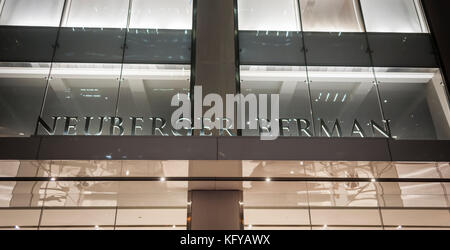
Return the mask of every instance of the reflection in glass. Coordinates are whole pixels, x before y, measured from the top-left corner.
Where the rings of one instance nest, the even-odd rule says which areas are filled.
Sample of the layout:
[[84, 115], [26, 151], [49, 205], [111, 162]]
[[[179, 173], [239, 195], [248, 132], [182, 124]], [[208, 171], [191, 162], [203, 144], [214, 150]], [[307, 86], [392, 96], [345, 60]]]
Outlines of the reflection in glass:
[[433, 45], [431, 34], [403, 33], [368, 33], [367, 35], [373, 61], [373, 65], [376, 67], [416, 67], [433, 68], [438, 67], [438, 54]]
[[448, 199], [446, 192], [445, 185], [442, 183], [403, 183], [378, 183], [380, 189], [378, 193], [381, 205], [387, 207], [449, 207]]
[[450, 215], [447, 209], [400, 209], [382, 209], [381, 213], [383, 220], [384, 225], [389, 226], [395, 226], [398, 230], [399, 224], [403, 228], [408, 229], [408, 227], [415, 228], [413, 227], [420, 228], [420, 226], [428, 227], [433, 229], [433, 225], [437, 231], [444, 229], [438, 227], [447, 227], [447, 231], [450, 224]]
[[276, 207], [280, 208], [285, 207], [289, 207], [296, 208], [300, 206], [308, 206], [308, 197], [307, 184], [303, 182], [243, 182], [243, 192], [244, 203], [246, 207]]
[[300, 21], [298, 14], [298, 4], [297, 0], [279, 0], [275, 1], [269, 0], [238, 0], [239, 30], [248, 30], [271, 31], [301, 31]]
[[[24, 0], [5, 0], [4, 2], [0, 1], [0, 25], [27, 26], [48, 26], [55, 27], [59, 26], [64, 4], [64, 0], [40, 0], [36, 1]], [[3, 3], [3, 9], [1, 8]]]
[[370, 182], [335, 182], [337, 183], [329, 182], [308, 182], [309, 204], [312, 206], [346, 207], [378, 207], [377, 193], [375, 184]]
[[392, 136], [397, 139], [450, 139], [450, 111], [445, 86], [439, 69], [415, 69], [393, 68], [376, 68], [375, 71], [379, 86], [383, 109], [387, 120], [389, 120]]
[[119, 116], [124, 118], [125, 130], [125, 134], [140, 135], [138, 134], [155, 135], [179, 135], [180, 132], [184, 135], [190, 135], [188, 131], [176, 131], [172, 129], [171, 121], [172, 113], [179, 107], [171, 107], [172, 98], [177, 98], [181, 94], [188, 94], [190, 86], [190, 65], [136, 65], [126, 64], [123, 69], [123, 77], [124, 81], [121, 86], [118, 113]]
[[45, 188], [45, 182], [12, 182], [0, 182], [0, 208], [19, 207], [37, 207], [42, 206], [43, 203], [44, 193], [40, 191]]
[[2, 210], [0, 208], [0, 228], [5, 229], [3, 228], [14, 230], [17, 228], [24, 229], [28, 227], [36, 229], [39, 224], [39, 220], [41, 212], [41, 209], [24, 209]]
[[[246, 95], [255, 93], [259, 99], [259, 94], [280, 94], [280, 117], [283, 127], [282, 135], [289, 136], [313, 136], [313, 130], [310, 109], [310, 100], [308, 94], [308, 88], [306, 80], [306, 71], [305, 67], [278, 66], [241, 66], [241, 93]], [[263, 118], [256, 117], [259, 119], [260, 130], [266, 130], [270, 128], [266, 120], [271, 118], [270, 107], [270, 102], [268, 102], [267, 117]], [[246, 126], [248, 128], [242, 131], [244, 136], [255, 136], [259, 135], [259, 131]], [[249, 117], [245, 119], [250, 124]], [[248, 110], [245, 115], [249, 115]]]
[[350, 0], [300, 0], [301, 14], [302, 23], [304, 31], [338, 32], [363, 32], [364, 29], [359, 6], [358, 1]]
[[310, 83], [315, 129], [318, 136], [327, 137], [389, 137], [387, 129], [384, 126], [376, 89], [375, 80], [373, 76], [373, 72], [368, 68], [340, 67], [309, 67], [308, 72]]
[[42, 119], [49, 127], [40, 126], [38, 133], [41, 134], [74, 135], [101, 135], [119, 133], [120, 128], [116, 126], [121, 122], [117, 119], [112, 119], [115, 115], [121, 66], [117, 64], [69, 64], [59, 63], [53, 65], [47, 95], [44, 106]]
[[34, 134], [42, 103], [50, 67], [50, 63], [1, 63], [0, 68], [0, 137], [16, 137], [29, 136]]
[[414, 33], [427, 33], [428, 29], [426, 23], [421, 6], [420, 1], [416, 0], [361, 0], [361, 6], [364, 16], [367, 32], [385, 32]]
[[275, 31], [239, 31], [240, 61], [241, 65], [290, 65], [305, 66], [305, 61], [303, 47], [303, 34], [299, 32], [291, 32], [287, 31], [283, 32]]

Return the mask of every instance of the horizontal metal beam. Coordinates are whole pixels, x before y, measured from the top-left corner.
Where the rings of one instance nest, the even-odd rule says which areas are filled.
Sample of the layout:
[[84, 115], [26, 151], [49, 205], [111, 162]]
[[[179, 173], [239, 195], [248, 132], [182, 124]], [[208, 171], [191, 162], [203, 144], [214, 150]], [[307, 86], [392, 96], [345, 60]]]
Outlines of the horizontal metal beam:
[[293, 160], [326, 161], [392, 161], [445, 162], [450, 161], [450, 140], [439, 141], [411, 140], [392, 140], [380, 138], [324, 138], [282, 137], [273, 141], [261, 141], [259, 137], [201, 137], [197, 136], [187, 137], [131, 136], [91, 136], [37, 136], [28, 138], [0, 138], [0, 160]]

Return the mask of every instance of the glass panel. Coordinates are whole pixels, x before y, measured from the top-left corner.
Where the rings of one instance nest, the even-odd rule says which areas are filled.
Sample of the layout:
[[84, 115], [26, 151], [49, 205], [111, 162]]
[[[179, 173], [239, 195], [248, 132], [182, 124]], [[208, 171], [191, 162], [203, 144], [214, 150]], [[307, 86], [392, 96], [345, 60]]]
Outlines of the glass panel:
[[9, 210], [0, 209], [0, 228], [22, 229], [25, 227], [34, 227], [38, 226], [39, 222], [39, 218], [41, 213], [41, 209], [7, 209]]
[[387, 120], [389, 120], [392, 137], [398, 139], [450, 139], [450, 111], [444, 83], [441, 75], [439, 69], [415, 69], [393, 68], [376, 68], [376, 77], [379, 82], [379, 86], [383, 109]]
[[43, 202], [44, 194], [43, 189], [44, 191], [46, 182], [17, 182], [9, 181], [11, 182], [4, 181], [6, 182], [0, 182], [0, 208], [8, 208], [21, 207], [19, 208], [37, 207], [42, 206]]
[[363, 32], [364, 30], [363, 24], [358, 3], [358, 1], [350, 0], [300, 0], [302, 24], [304, 31], [340, 32]]
[[333, 227], [334, 226], [381, 226], [381, 222], [378, 209], [311, 209], [311, 224], [315, 226], [321, 226], [322, 224], [323, 229], [328, 229], [329, 226]]
[[186, 65], [124, 65], [123, 74], [124, 83], [121, 86], [118, 111], [118, 115], [123, 118], [126, 125], [125, 134], [132, 135], [130, 134], [163, 135], [178, 135], [179, 132], [185, 135], [189, 135], [190, 131], [176, 131], [172, 130], [171, 121], [172, 114], [178, 107], [171, 107], [171, 101], [173, 97], [182, 94], [188, 94], [190, 86], [190, 66]]
[[443, 163], [438, 163], [439, 174], [443, 177], [441, 178], [450, 178], [450, 163], [446, 162], [448, 163], [441, 162]]
[[[279, 131], [284, 136], [313, 136], [313, 131], [311, 121], [310, 100], [308, 94], [308, 88], [306, 80], [306, 71], [304, 67], [274, 66], [241, 66], [241, 93], [245, 95], [250, 94], [280, 94], [280, 118], [283, 125], [283, 131]], [[247, 129], [243, 130], [243, 136], [255, 136], [259, 135], [260, 130], [252, 129], [247, 125]], [[260, 120], [259, 122], [260, 128], [265, 130], [269, 128], [266, 121]], [[270, 111], [270, 107], [268, 107], [267, 119], [271, 117]], [[249, 122], [250, 117], [248, 116], [245, 121]], [[248, 110], [245, 114], [249, 115]]]
[[158, 0], [133, 0], [131, 9], [130, 28], [143, 29], [192, 29], [192, 1], [182, 0], [166, 0], [162, 1]]
[[52, 59], [54, 50], [54, 46], [57, 36], [58, 28], [44, 27], [10, 27], [0, 26], [0, 49], [0, 62], [50, 62]]
[[58, 40], [58, 46], [56, 50], [55, 57], [56, 62], [107, 63], [121, 63], [123, 56], [123, 49], [125, 38], [125, 29], [114, 29], [92, 28], [87, 29], [83, 28], [61, 28]]
[[139, 29], [129, 29], [126, 42], [127, 46], [125, 53], [124, 63], [155, 63], [162, 64], [166, 63], [189, 64], [191, 60], [191, 31], [181, 30]]
[[187, 207], [188, 187], [188, 182], [173, 182], [167, 181], [163, 182], [157, 181], [159, 182], [119, 182], [118, 206], [123, 207], [168, 207], [185, 208]]
[[[0, 20], [0, 25], [29, 26], [50, 26], [55, 27], [59, 26], [63, 8], [64, 4], [64, 0], [40, 0], [36, 1], [24, 0], [6, 0], [4, 3], [0, 2], [0, 9], [1, 13]], [[1, 7], [2, 4], [4, 4], [3, 9]]]
[[423, 15], [420, 1], [414, 0], [361, 0], [361, 6], [364, 16], [367, 31], [372, 32], [396, 32], [405, 33], [409, 32], [416, 33], [427, 33], [428, 31]]
[[394, 162], [389, 165], [389, 167], [383, 168], [378, 170], [379, 176], [377, 177], [390, 178], [445, 178], [445, 168], [438, 168], [439, 163], [430, 163], [422, 162], [418, 163], [412, 162]]
[[308, 201], [307, 184], [302, 182], [243, 182], [243, 196], [245, 208], [268, 208], [272, 209], [279, 208], [298, 208], [302, 206], [308, 206]]
[[440, 210], [425, 209], [423, 210], [410, 210], [400, 209], [396, 210], [388, 209], [382, 209], [381, 211], [383, 218], [384, 225], [389, 226], [450, 226], [450, 215], [448, 209]]
[[291, 32], [287, 31], [283, 32], [275, 31], [239, 31], [240, 61], [240, 65], [296, 65], [301, 66], [305, 65], [305, 62], [303, 48], [302, 33], [298, 32]]
[[115, 176], [121, 176], [122, 165], [122, 161], [93, 161], [59, 160], [57, 161], [41, 161], [40, 164], [39, 176], [54, 177], [101, 177], [106, 176], [110, 177]]
[[164, 177], [168, 177], [170, 176], [175, 177], [185, 177], [189, 176], [190, 161], [176, 161], [170, 160], [172, 161], [122, 161], [122, 176], [141, 176]]
[[377, 207], [378, 204], [376, 188], [373, 182], [335, 182], [337, 183], [330, 182], [308, 182], [309, 204], [312, 206], [339, 207]]
[[78, 27], [101, 28], [126, 28], [129, 4], [129, 0], [94, 0], [96, 1], [88, 0], [71, 0], [69, 5], [66, 9], [66, 11], [62, 25], [64, 27]]
[[308, 73], [310, 82], [314, 119], [315, 131], [318, 136], [327, 137], [388, 137], [388, 133], [380, 131], [377, 127], [385, 131], [378, 99], [375, 82], [372, 70], [368, 68], [318, 67], [308, 67]]
[[[180, 177], [188, 177], [189, 161], [157, 161], [137, 160], [115, 161], [100, 161], [58, 160], [56, 161], [42, 161], [18, 162], [0, 161], [0, 166], [5, 165], [20, 166], [19, 168], [15, 167], [18, 171], [17, 175], [4, 171], [0, 171], [0, 177], [3, 173], [8, 176], [36, 176], [36, 170], [40, 165], [39, 176], [64, 177], [101, 177], [105, 176], [112, 177], [167, 177], [171, 176]], [[33, 172], [34, 169], [34, 175], [29, 174], [27, 175], [22, 172]]]
[[81, 207], [85, 208], [104, 207], [165, 207], [186, 208], [187, 204], [187, 182], [169, 182], [151, 181], [147, 182], [119, 181], [77, 181], [69, 182], [58, 181], [54, 182], [48, 182], [48, 185], [44, 187], [45, 194], [44, 205], [48, 207]]
[[238, 0], [238, 8], [239, 30], [248, 30], [271, 31], [301, 31], [300, 20], [299, 21], [297, 0], [279, 0], [275, 1], [271, 0]]
[[312, 162], [294, 161], [242, 161], [242, 176], [247, 177], [306, 177], [305, 169], [305, 165], [313, 164]]
[[38, 161], [29, 161], [11, 160], [7, 160], [5, 161], [0, 161], [0, 177], [34, 177], [38, 176], [38, 171], [40, 167], [41, 163]]
[[368, 52], [367, 38], [364, 33], [334, 33], [330, 32], [324, 33], [320, 32], [306, 32], [304, 35], [305, 45], [307, 50], [306, 57], [308, 66], [361, 66], [370, 67], [371, 65], [370, 56]]
[[50, 67], [50, 64], [44, 63], [1, 63], [0, 68], [0, 137], [16, 137], [29, 136], [34, 135], [38, 118], [40, 113]]
[[314, 226], [313, 225], [312, 230], [334, 230], [332, 231], [339, 230], [379, 230], [383, 230], [383, 226], [382, 228], [381, 225], [375, 226], [377, 225], [362, 225], [356, 226], [338, 225], [333, 225], [331, 226], [325, 225], [321, 226]]
[[449, 206], [446, 195], [445, 184], [437, 183], [408, 183], [402, 182], [400, 183], [378, 183], [380, 188], [379, 193], [380, 202], [383, 206], [390, 207], [447, 207]]
[[[318, 161], [316, 162], [304, 162], [305, 170], [308, 176], [312, 177], [345, 178], [373, 178], [374, 176], [373, 171], [376, 171], [378, 169], [383, 169], [390, 164], [386, 162], [365, 162], [361, 161], [357, 162], [334, 162]], [[346, 185], [350, 187], [351, 186], [357, 187], [360, 183], [347, 183]]]
[[244, 230], [309, 230], [312, 228], [309, 226], [291, 226], [287, 225], [287, 226], [282, 225], [272, 226], [257, 226], [259, 225], [254, 226], [250, 224], [246, 225], [243, 226], [245, 226]]
[[80, 181], [69, 182], [57, 181], [49, 182], [45, 188], [45, 194], [44, 205], [48, 207], [113, 207], [117, 206], [117, 199], [119, 188], [119, 183], [117, 182]]
[[110, 117], [115, 117], [117, 98], [118, 94], [121, 65], [117, 64], [54, 64], [53, 66], [43, 113], [43, 121], [47, 124], [47, 128], [40, 122], [39, 134], [75, 135], [107, 135], [120, 133], [120, 119], [113, 119]]
[[142, 209], [118, 209], [117, 214], [117, 218], [116, 225], [122, 227], [130, 226], [149, 227], [168, 227], [168, 229], [172, 229], [176, 228], [185, 227], [187, 220], [187, 208], [144, 208]]
[[373, 63], [375, 67], [438, 67], [437, 57], [437, 53], [433, 45], [431, 36], [428, 34], [412, 34], [390, 33], [389, 34], [383, 33], [368, 33], [368, 39], [372, 54]]
[[289, 209], [277, 208], [244, 208], [244, 224], [248, 226], [246, 229], [255, 229], [254, 227], [280, 226], [287, 227], [301, 226], [305, 226], [310, 224], [309, 217], [309, 213], [308, 209], [293, 208]]
[[62, 227], [74, 227], [72, 226], [91, 228], [97, 227], [112, 226], [114, 225], [116, 209], [50, 209], [48, 208], [43, 210], [41, 221], [41, 226]]

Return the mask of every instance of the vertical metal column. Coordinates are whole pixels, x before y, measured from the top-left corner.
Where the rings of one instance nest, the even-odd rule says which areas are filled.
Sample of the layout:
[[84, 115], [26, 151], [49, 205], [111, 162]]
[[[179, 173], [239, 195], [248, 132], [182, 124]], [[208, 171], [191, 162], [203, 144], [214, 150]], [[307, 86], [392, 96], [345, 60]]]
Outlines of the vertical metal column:
[[[194, 67], [195, 71], [195, 86], [202, 86], [203, 97], [211, 93], [219, 94], [225, 100], [226, 94], [237, 94], [236, 78], [237, 66], [236, 62], [237, 54], [235, 36], [235, 0], [196, 0], [195, 17], [195, 47], [193, 51], [195, 55]], [[188, 229], [195, 230], [209, 230], [213, 229], [238, 230], [243, 228], [242, 193], [242, 184], [234, 182], [227, 183], [205, 182], [189, 182], [188, 211]], [[212, 170], [207, 162], [195, 161], [189, 161], [189, 176], [209, 176], [214, 175], [224, 177], [238, 177], [242, 175], [242, 167], [240, 162], [231, 161], [224, 164], [222, 169]], [[220, 136], [220, 131], [211, 131], [211, 135]], [[193, 135], [199, 135], [200, 131], [195, 131]], [[237, 135], [237, 130], [233, 130], [233, 134]], [[194, 95], [191, 88], [191, 97]]]
[[241, 204], [242, 191], [190, 191], [190, 197], [191, 201], [189, 229], [192, 230], [238, 230], [242, 229], [242, 221], [241, 219], [242, 215]]

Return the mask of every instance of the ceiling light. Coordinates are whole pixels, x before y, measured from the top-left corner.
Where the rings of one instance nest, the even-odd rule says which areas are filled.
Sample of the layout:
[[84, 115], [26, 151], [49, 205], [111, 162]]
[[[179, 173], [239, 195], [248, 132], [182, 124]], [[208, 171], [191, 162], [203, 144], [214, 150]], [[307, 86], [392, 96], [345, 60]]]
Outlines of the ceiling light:
[[162, 182], [166, 181], [166, 178], [165, 177], [161, 177], [160, 180]]
[[371, 182], [376, 182], [376, 180], [377, 179], [373, 178], [372, 177]]
[[19, 230], [20, 228], [20, 226], [16, 225], [15, 224], [14, 229]]

